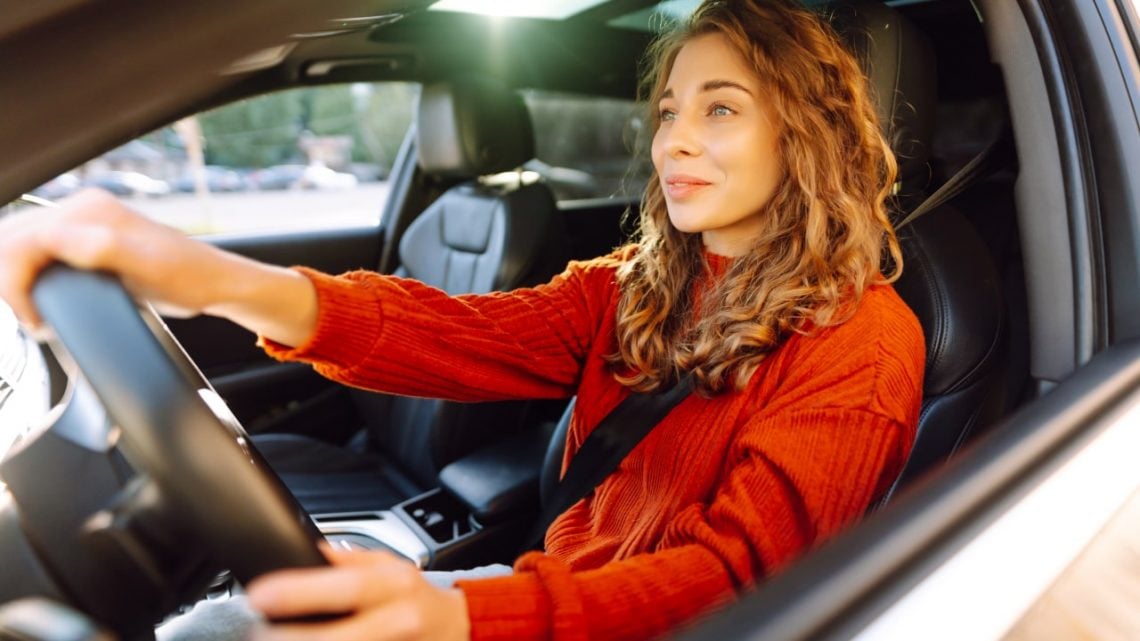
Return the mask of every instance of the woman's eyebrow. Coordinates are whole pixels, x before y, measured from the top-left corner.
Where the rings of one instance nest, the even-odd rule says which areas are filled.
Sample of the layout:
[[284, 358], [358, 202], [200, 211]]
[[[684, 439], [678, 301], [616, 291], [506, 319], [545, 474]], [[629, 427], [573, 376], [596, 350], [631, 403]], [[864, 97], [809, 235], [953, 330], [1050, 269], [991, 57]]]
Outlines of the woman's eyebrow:
[[[717, 79], [707, 81], [701, 85], [701, 93], [724, 88], [735, 89], [744, 92], [753, 97], [753, 92], [744, 86], [736, 82], [728, 80]], [[666, 99], [675, 97], [672, 88], [667, 88], [662, 95], [660, 99]]]
[[752, 96], [752, 92], [744, 86], [736, 82], [728, 80], [720, 80], [718, 79], [705, 82], [702, 86], [702, 91], [705, 92], [725, 88], [735, 89], [746, 93]]

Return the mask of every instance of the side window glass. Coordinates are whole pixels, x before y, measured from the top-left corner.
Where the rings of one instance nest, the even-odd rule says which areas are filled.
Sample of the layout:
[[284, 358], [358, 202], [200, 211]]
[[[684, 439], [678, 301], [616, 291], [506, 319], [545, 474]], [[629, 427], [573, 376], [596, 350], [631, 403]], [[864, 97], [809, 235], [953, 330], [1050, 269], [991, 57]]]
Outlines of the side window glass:
[[388, 191], [387, 177], [398, 149], [412, 121], [419, 84], [386, 82], [333, 85], [289, 90], [251, 98], [187, 118], [132, 141], [46, 183], [31, 193], [49, 199], [60, 198], [84, 186], [99, 186], [127, 200], [140, 211], [190, 234], [202, 235], [377, 225]]
[[603, 98], [534, 90], [522, 91], [534, 123], [536, 141], [536, 159], [525, 167], [542, 175], [560, 202], [565, 201], [602, 198], [637, 201], [652, 170], [647, 153], [640, 153], [642, 127], [641, 106], [632, 101], [613, 98]]

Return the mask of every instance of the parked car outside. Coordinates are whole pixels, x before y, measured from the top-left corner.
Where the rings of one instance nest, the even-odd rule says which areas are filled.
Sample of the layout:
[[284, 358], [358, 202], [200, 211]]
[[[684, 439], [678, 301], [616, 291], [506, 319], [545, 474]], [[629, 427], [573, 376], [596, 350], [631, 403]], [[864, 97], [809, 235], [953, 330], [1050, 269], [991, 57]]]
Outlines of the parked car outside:
[[41, 185], [35, 189], [31, 191], [32, 194], [43, 198], [52, 199], [57, 199], [65, 197], [72, 194], [82, 186], [82, 182], [78, 176], [71, 172], [65, 172]]
[[118, 196], [131, 197], [158, 197], [168, 195], [171, 191], [170, 185], [163, 180], [152, 178], [141, 173], [129, 171], [111, 171], [89, 177], [84, 181], [84, 185], [104, 189]]
[[[226, 167], [208, 165], [203, 167], [204, 185], [209, 192], [235, 192], [248, 190], [249, 185], [243, 176], [236, 170]], [[196, 172], [190, 169], [173, 183], [173, 190], [179, 192], [194, 192], [196, 188]]]
[[290, 164], [286, 165], [276, 165], [253, 171], [249, 177], [258, 190], [283, 190], [292, 188], [298, 185], [305, 173], [306, 169], [305, 165]]
[[356, 176], [351, 173], [336, 171], [326, 166], [317, 164], [312, 164], [305, 167], [295, 186], [304, 189], [331, 190], [341, 190], [355, 188], [359, 182]]

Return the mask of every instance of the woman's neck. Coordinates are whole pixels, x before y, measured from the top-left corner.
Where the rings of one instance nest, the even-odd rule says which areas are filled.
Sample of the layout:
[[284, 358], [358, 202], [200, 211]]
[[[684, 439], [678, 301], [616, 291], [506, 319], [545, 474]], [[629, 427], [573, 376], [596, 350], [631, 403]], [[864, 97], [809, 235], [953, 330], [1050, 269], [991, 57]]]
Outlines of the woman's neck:
[[730, 258], [738, 257], [748, 252], [759, 232], [761, 220], [757, 217], [750, 217], [727, 228], [708, 230], [701, 232], [701, 241], [706, 252]]

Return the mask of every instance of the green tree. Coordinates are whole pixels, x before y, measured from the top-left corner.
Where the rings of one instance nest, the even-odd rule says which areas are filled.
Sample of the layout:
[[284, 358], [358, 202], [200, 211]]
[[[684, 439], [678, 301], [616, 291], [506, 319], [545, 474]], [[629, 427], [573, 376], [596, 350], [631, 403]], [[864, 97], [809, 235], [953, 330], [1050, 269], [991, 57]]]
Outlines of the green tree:
[[416, 83], [388, 82], [384, 83], [331, 86], [315, 90], [309, 95], [310, 115], [307, 128], [317, 135], [349, 135], [353, 138], [352, 161], [370, 163], [389, 169], [412, 121], [419, 87]]
[[376, 156], [375, 161], [386, 170], [390, 168], [401, 144], [413, 120], [420, 89], [419, 84], [391, 82], [374, 85], [373, 90], [369, 96], [365, 118], [359, 130], [363, 136], [369, 137], [369, 149], [374, 149]]
[[207, 163], [239, 167], [263, 167], [281, 163], [302, 161], [302, 155], [297, 145], [297, 139], [304, 126], [303, 93], [296, 91], [287, 91], [253, 98], [205, 113], [199, 118], [206, 141], [205, 152]]

